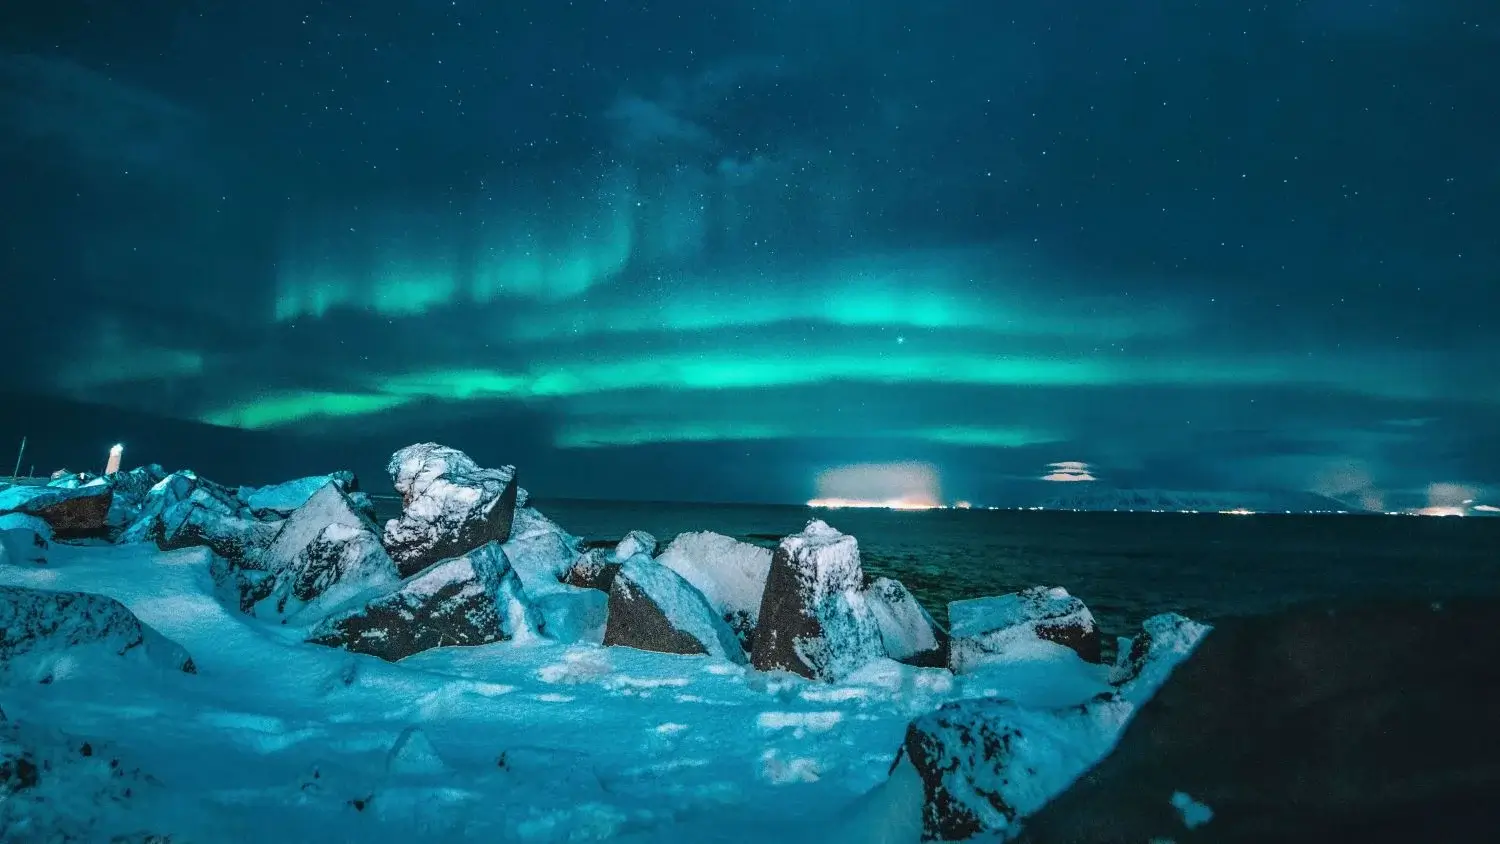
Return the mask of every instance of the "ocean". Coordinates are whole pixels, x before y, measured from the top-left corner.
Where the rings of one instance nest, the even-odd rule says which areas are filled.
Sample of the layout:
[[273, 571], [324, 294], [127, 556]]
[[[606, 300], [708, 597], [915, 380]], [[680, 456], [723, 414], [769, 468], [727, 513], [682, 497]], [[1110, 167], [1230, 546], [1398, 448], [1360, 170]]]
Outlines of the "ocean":
[[[1179, 514], [1047, 511], [940, 510], [911, 512], [880, 510], [814, 510], [801, 506], [718, 505], [533, 499], [533, 505], [568, 530], [589, 540], [614, 540], [635, 528], [655, 535], [663, 546], [680, 532], [708, 530], [769, 547], [816, 517], [857, 538], [866, 571], [900, 579], [938, 620], [945, 622], [948, 601], [1008, 593], [1033, 585], [1061, 586], [1087, 602], [1106, 635], [1132, 635], [1145, 617], [1172, 610], [1200, 620], [1272, 610], [1299, 603], [1418, 597], [1432, 600], [1465, 595], [1500, 596], [1500, 518]], [[399, 502], [380, 501], [383, 517]]]

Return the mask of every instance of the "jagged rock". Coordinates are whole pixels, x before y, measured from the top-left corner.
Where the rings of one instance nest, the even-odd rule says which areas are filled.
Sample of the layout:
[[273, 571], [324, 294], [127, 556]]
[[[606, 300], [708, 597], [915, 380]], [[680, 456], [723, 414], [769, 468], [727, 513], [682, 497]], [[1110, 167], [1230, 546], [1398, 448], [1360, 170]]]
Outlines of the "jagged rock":
[[745, 655], [732, 630], [702, 594], [681, 576], [643, 554], [638, 554], [622, 563], [608, 596], [608, 618], [603, 643], [665, 653], [707, 654], [740, 663], [745, 662]]
[[1500, 804], [1493, 798], [1500, 783], [1500, 724], [1485, 711], [1500, 683], [1500, 647], [1493, 632], [1500, 601], [1481, 599], [1432, 603], [1405, 601], [1329, 610], [1306, 608], [1268, 616], [1221, 620], [1132, 721], [1107, 759], [1026, 823], [1024, 840], [1033, 844], [1097, 844], [1119, 841], [1227, 842], [1448, 842], [1489, 840], [1500, 825]]
[[403, 498], [403, 516], [385, 524], [384, 544], [403, 575], [415, 573], [437, 561], [464, 553], [490, 541], [504, 542], [511, 537], [514, 514], [519, 498], [514, 466], [483, 470], [461, 451], [433, 443], [408, 446], [394, 453], [388, 467], [395, 487]]
[[868, 606], [863, 588], [864, 577], [856, 540], [815, 519], [801, 533], [783, 539], [773, 555], [755, 629], [752, 664], [762, 671], [785, 670], [818, 680], [835, 680], [884, 655], [876, 619]]
[[161, 518], [161, 535], [157, 540], [158, 547], [165, 551], [200, 546], [206, 547], [236, 566], [261, 570], [260, 555], [274, 540], [281, 528], [280, 522], [267, 522], [219, 513], [208, 509], [197, 502], [189, 500], [179, 503], [166, 511]]
[[243, 506], [230, 490], [187, 471], [169, 474], [150, 489], [133, 520], [116, 538], [116, 543], [154, 542], [160, 540], [163, 534], [163, 517], [169, 511], [185, 503], [195, 504], [211, 512], [229, 516], [243, 514]]
[[540, 594], [561, 582], [579, 555], [579, 540], [532, 508], [518, 508], [515, 513], [514, 528], [510, 538], [503, 546], [507, 556], [526, 590], [533, 594]]
[[159, 464], [150, 464], [110, 475], [104, 479], [115, 492], [107, 520], [111, 528], [122, 528], [134, 521], [147, 500], [151, 489], [168, 475]]
[[536, 635], [541, 622], [538, 613], [530, 605], [498, 544], [491, 542], [464, 556], [440, 562], [401, 582], [396, 588], [354, 609], [344, 610], [321, 621], [308, 636], [308, 642], [348, 649], [394, 662], [427, 649], [444, 646], [469, 646]]
[[[320, 489], [331, 482], [352, 499], [359, 490], [357, 477], [346, 469], [326, 475], [310, 476], [261, 487], [240, 487], [236, 496], [255, 518], [285, 518], [304, 504]], [[357, 511], [360, 505], [356, 502]]]
[[947, 667], [949, 660], [949, 646], [948, 637], [905, 586], [899, 581], [881, 576], [873, 580], [865, 588], [867, 602], [874, 616], [886, 654], [897, 661], [920, 667]]
[[317, 611], [329, 609], [365, 590], [395, 587], [400, 579], [397, 568], [384, 549], [372, 523], [359, 514], [335, 483], [328, 483], [282, 523], [279, 533], [258, 559], [267, 575], [246, 583], [241, 608], [257, 616], [281, 617], [284, 622], [294, 616], [312, 617]]
[[0, 490], [0, 514], [17, 513], [36, 516], [48, 523], [57, 539], [104, 537], [109, 533], [108, 517], [114, 492], [107, 484], [71, 488], [17, 485]]
[[[949, 703], [911, 722], [895, 766], [910, 765], [923, 784], [923, 834], [930, 840], [965, 841], [981, 833], [1001, 833], [1003, 839], [1015, 833], [1017, 822], [1043, 807], [1107, 754], [1131, 718], [1207, 634], [1208, 627], [1184, 619], [1176, 626], [1179, 636], [1156, 638], [1141, 660], [1142, 671], [1116, 689], [1076, 705], [1053, 709], [1025, 706], [998, 698], [973, 698]], [[1145, 841], [1149, 838], [1119, 837], [1109, 841]]]
[[563, 582], [574, 587], [604, 591], [608, 591], [620, 566], [612, 550], [604, 548], [589, 548], [579, 555], [563, 576]]
[[660, 555], [657, 561], [676, 572], [702, 592], [730, 625], [747, 651], [753, 650], [753, 636], [758, 620], [772, 558], [770, 550], [712, 532], [694, 532], [679, 534]]
[[963, 673], [990, 659], [1003, 658], [1011, 651], [1039, 640], [1052, 642], [1073, 649], [1085, 662], [1102, 663], [1099, 631], [1092, 615], [1084, 603], [1061, 588], [1034, 587], [1008, 595], [951, 602], [949, 608], [951, 643], [950, 666], [955, 673]]
[[617, 561], [623, 561], [638, 554], [655, 557], [658, 543], [656, 538], [647, 532], [638, 530], [632, 530], [617, 544], [614, 550], [614, 556]]
[[121, 603], [106, 596], [84, 592], [52, 591], [0, 585], [0, 670], [15, 669], [23, 662], [46, 661], [79, 648], [96, 646], [104, 651], [166, 669], [195, 673], [196, 668], [185, 650], [141, 621]]

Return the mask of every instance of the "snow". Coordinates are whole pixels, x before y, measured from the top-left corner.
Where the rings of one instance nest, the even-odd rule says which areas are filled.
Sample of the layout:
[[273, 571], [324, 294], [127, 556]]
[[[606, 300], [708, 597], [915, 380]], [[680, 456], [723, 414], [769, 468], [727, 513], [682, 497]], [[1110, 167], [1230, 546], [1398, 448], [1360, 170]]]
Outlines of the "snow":
[[1169, 802], [1179, 813], [1185, 827], [1190, 830], [1194, 829], [1210, 821], [1214, 814], [1211, 808], [1204, 804], [1195, 800], [1185, 792], [1178, 791], [1172, 794]]
[[254, 515], [261, 516], [274, 516], [285, 517], [302, 506], [320, 489], [331, 482], [347, 493], [351, 491], [353, 477], [351, 473], [344, 472], [333, 475], [310, 476], [280, 483], [256, 488], [242, 486], [236, 495]]
[[[1060, 587], [1035, 587], [1012, 594], [950, 602], [949, 609], [951, 643], [950, 666], [957, 672], [967, 672], [992, 659], [1005, 659], [1007, 652], [1018, 649], [1026, 650], [1038, 639], [1071, 643], [1098, 658], [1098, 631], [1094, 618], [1084, 603]], [[1091, 642], [1093, 646], [1090, 650], [1084, 642]]]
[[395, 452], [388, 465], [393, 484], [404, 500], [401, 517], [389, 520], [384, 527], [384, 545], [406, 575], [444, 558], [467, 550], [490, 539], [504, 541], [511, 536], [515, 508], [525, 500], [516, 486], [514, 466], [491, 469], [481, 468], [462, 451], [432, 443], [408, 446]]
[[658, 562], [679, 574], [701, 592], [720, 613], [725, 616], [737, 633], [742, 634], [756, 625], [772, 557], [771, 550], [711, 532], [680, 533], [657, 558]]
[[896, 580], [881, 577], [875, 579], [865, 591], [868, 604], [873, 614], [887, 655], [898, 660], [907, 660], [922, 654], [936, 651], [940, 646], [934, 621], [905, 586]]
[[[306, 606], [302, 613], [248, 615], [216, 589], [226, 563], [206, 547], [161, 551], [147, 543], [53, 545], [47, 566], [0, 566], [0, 630], [65, 630], [61, 639], [29, 635], [25, 654], [0, 655], [0, 766], [23, 757], [44, 773], [39, 782], [14, 792], [0, 776], [0, 840], [108, 840], [121, 835], [169, 835], [184, 842], [349, 841], [647, 842], [915, 843], [922, 837], [925, 785], [909, 758], [892, 768], [912, 723], [955, 701], [984, 697], [1034, 738], [1000, 776], [1015, 799], [1038, 803], [1076, 768], [1106, 751], [1125, 718], [1167, 675], [1162, 655], [1185, 657], [1206, 629], [1178, 617], [1158, 617], [1114, 670], [1087, 662], [1069, 647], [1034, 636], [991, 657], [967, 674], [901, 664], [884, 642], [926, 643], [901, 600], [874, 599], [890, 586], [865, 588], [855, 540], [818, 521], [779, 548], [792, 607], [820, 633], [796, 644], [819, 678], [750, 667], [723, 615], [749, 604], [770, 624], [779, 608], [758, 594], [774, 572], [768, 555], [705, 533], [683, 542], [680, 551], [717, 547], [728, 553], [713, 568], [685, 553], [695, 573], [713, 572], [713, 595], [675, 567], [638, 552], [624, 559], [616, 585], [639, 592], [708, 653], [672, 654], [598, 645], [607, 622], [605, 593], [558, 582], [578, 554], [579, 541], [530, 507], [517, 507], [511, 537], [398, 579], [372, 525], [333, 483], [326, 483], [284, 522], [262, 559], [278, 594]], [[504, 641], [423, 649], [396, 662], [305, 641], [307, 634], [381, 604], [394, 620], [417, 622], [424, 609], [458, 595], [489, 600]], [[201, 491], [205, 508], [221, 499], [181, 474], [146, 496], [177, 501]], [[45, 610], [69, 594], [86, 612]], [[442, 604], [470, 622], [473, 604]]]
[[650, 534], [643, 531], [632, 530], [617, 545], [614, 551], [614, 558], [618, 561], [623, 561], [637, 554], [644, 554], [648, 556], [655, 556], [657, 545], [657, 539]]

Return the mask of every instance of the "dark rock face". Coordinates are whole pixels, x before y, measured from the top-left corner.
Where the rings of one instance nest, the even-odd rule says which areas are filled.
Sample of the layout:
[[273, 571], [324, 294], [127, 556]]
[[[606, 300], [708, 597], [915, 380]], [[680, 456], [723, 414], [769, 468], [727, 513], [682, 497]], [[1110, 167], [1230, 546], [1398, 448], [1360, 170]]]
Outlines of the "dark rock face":
[[513, 466], [483, 470], [461, 451], [431, 443], [403, 447], [392, 456], [388, 469], [404, 503], [403, 516], [386, 523], [383, 543], [404, 577], [415, 573], [437, 561], [462, 554], [491, 541], [503, 543], [509, 540], [520, 496]]
[[1481, 713], [1500, 685], [1500, 643], [1494, 632], [1500, 601], [1476, 600], [1433, 605], [1415, 602], [1330, 611], [1310, 610], [1220, 622], [1131, 723], [1110, 756], [1027, 823], [1023, 840], [1035, 844], [1168, 840], [1179, 842], [1387, 842], [1488, 840], [1500, 825], [1500, 721]]
[[801, 534], [784, 538], [774, 553], [766, 580], [750, 660], [759, 671], [784, 670], [821, 680], [837, 679], [885, 654], [876, 620], [863, 595], [864, 579], [856, 540], [814, 519]]
[[106, 483], [73, 488], [51, 487], [10, 487], [0, 493], [0, 514], [18, 513], [40, 517], [51, 527], [55, 537], [59, 539], [96, 538], [109, 535], [109, 515], [114, 492]]
[[395, 586], [399, 579], [395, 566], [383, 548], [373, 525], [359, 513], [335, 483], [326, 484], [284, 522], [274, 540], [258, 557], [261, 576], [245, 567], [237, 584], [242, 590], [241, 608], [254, 615], [280, 617], [284, 621], [316, 604], [319, 608], [327, 610], [367, 589]]
[[1082, 601], [1060, 588], [1033, 587], [1010, 595], [951, 602], [949, 606], [950, 630], [952, 639], [950, 664], [955, 673], [963, 673], [984, 662], [991, 656], [1003, 656], [1008, 649], [1029, 639], [1048, 641], [1073, 649], [1085, 662], [1102, 663], [1100, 634], [1094, 618]]
[[116, 539], [116, 543], [159, 542], [163, 535], [163, 520], [172, 510], [189, 504], [196, 505], [210, 512], [225, 515], [245, 515], [242, 504], [229, 489], [197, 476], [190, 471], [172, 473], [152, 487]]
[[74, 648], [97, 646], [116, 655], [146, 662], [159, 667], [193, 673], [197, 671], [185, 650], [142, 622], [122, 604], [112, 598], [92, 593], [52, 591], [0, 585], [0, 671], [23, 658], [61, 653]]
[[621, 565], [608, 548], [591, 548], [582, 553], [564, 575], [563, 582], [571, 586], [609, 591]]
[[434, 647], [479, 645], [536, 633], [537, 621], [499, 545], [491, 542], [462, 557], [440, 562], [403, 581], [397, 588], [368, 602], [365, 606], [327, 618], [313, 630], [307, 641], [376, 656], [392, 662]]
[[161, 535], [156, 541], [158, 547], [165, 551], [201, 546], [206, 547], [236, 566], [248, 568], [260, 568], [258, 557], [271, 543], [282, 528], [280, 522], [268, 522], [226, 515], [210, 510], [195, 502], [188, 501], [171, 508], [161, 518]]
[[746, 658], [733, 632], [700, 592], [675, 572], [641, 554], [624, 561], [609, 591], [608, 614], [603, 644], [624, 646], [663, 653], [708, 654], [743, 663]]

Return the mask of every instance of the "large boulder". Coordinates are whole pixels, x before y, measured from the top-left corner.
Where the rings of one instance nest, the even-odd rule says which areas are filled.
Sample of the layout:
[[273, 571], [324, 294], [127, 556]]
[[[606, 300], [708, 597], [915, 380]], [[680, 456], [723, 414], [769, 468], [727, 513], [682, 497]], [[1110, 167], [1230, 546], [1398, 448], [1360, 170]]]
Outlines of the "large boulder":
[[771, 550], [711, 532], [680, 533], [658, 557], [658, 561], [680, 575], [699, 590], [725, 619], [748, 650], [753, 648], [753, 633], [757, 624], [772, 558]]
[[43, 590], [12, 586], [0, 586], [0, 671], [28, 670], [40, 679], [50, 679], [55, 661], [85, 649], [111, 654], [166, 669], [194, 673], [196, 668], [185, 650], [142, 622], [123, 604], [106, 596], [83, 592]]
[[[1170, 622], [1150, 622], [1157, 629], [1174, 628], [1175, 635], [1155, 637], [1140, 659], [1141, 671], [1114, 690], [1100, 692], [1091, 699], [1055, 708], [1031, 706], [1000, 698], [980, 698], [955, 701], [912, 721], [894, 768], [908, 765], [922, 782], [924, 836], [930, 840], [965, 841], [981, 833], [1015, 834], [1018, 821], [1041, 808], [1107, 754], [1132, 716], [1179, 664], [1189, 656], [1209, 628], [1173, 615]], [[1109, 840], [1147, 841], [1144, 837]]]
[[343, 610], [323, 620], [311, 631], [307, 641], [371, 655], [393, 662], [424, 650], [445, 646], [470, 646], [537, 635], [541, 617], [527, 600], [499, 545], [491, 542], [461, 557], [439, 562], [408, 578], [394, 588], [354, 608]]
[[360, 513], [335, 483], [329, 482], [283, 522], [273, 542], [259, 555], [258, 564], [264, 573], [244, 580], [241, 608], [257, 616], [309, 620], [366, 590], [396, 587], [400, 580], [397, 568], [384, 549], [373, 524]]
[[1023, 840], [1037, 844], [1165, 840], [1180, 842], [1385, 842], [1490, 840], [1500, 825], [1500, 722], [1489, 716], [1486, 703], [1500, 686], [1500, 645], [1494, 633], [1500, 602], [1490, 599], [1432, 604], [1414, 601], [1340, 609], [1302, 609], [1261, 617], [1223, 620], [1132, 720], [1111, 755], [1027, 823]]
[[638, 554], [623, 562], [611, 586], [608, 599], [608, 618], [603, 643], [665, 653], [706, 654], [740, 663], [745, 663], [745, 654], [732, 630], [700, 591], [675, 572], [643, 554]]
[[580, 588], [608, 591], [620, 567], [620, 563], [612, 549], [599, 547], [587, 549], [580, 553], [562, 576], [562, 581], [568, 585]]
[[901, 581], [879, 576], [865, 587], [867, 602], [875, 618], [884, 650], [892, 659], [915, 666], [937, 668], [946, 667], [949, 662], [949, 642], [947, 633], [942, 630]]
[[286, 517], [306, 503], [317, 491], [331, 482], [348, 496], [359, 491], [358, 479], [347, 469], [327, 475], [310, 476], [261, 487], [239, 487], [236, 496], [254, 517], [277, 519]]
[[280, 522], [267, 522], [235, 515], [227, 515], [204, 506], [195, 500], [181, 501], [163, 513], [160, 520], [160, 535], [156, 540], [158, 547], [165, 551], [201, 546], [207, 548], [234, 565], [246, 568], [261, 568], [258, 557], [274, 540], [281, 528]]
[[168, 475], [159, 464], [151, 464], [126, 471], [117, 472], [104, 479], [114, 491], [108, 522], [112, 528], [122, 528], [135, 520], [146, 501], [151, 489]]
[[562, 582], [579, 556], [580, 541], [532, 507], [520, 507], [515, 511], [514, 526], [509, 539], [503, 545], [506, 554], [527, 592], [539, 594]]
[[105, 483], [71, 488], [44, 486], [16, 485], [0, 490], [0, 515], [15, 513], [35, 516], [45, 521], [58, 539], [106, 537], [109, 533], [109, 515], [114, 493], [112, 488]]
[[836, 680], [885, 654], [876, 620], [863, 591], [864, 578], [857, 541], [819, 520], [812, 520], [802, 533], [784, 538], [773, 554], [759, 611], [751, 658], [753, 666], [763, 671], [785, 670], [818, 680]]
[[403, 575], [411, 575], [442, 559], [460, 555], [491, 541], [504, 542], [511, 537], [514, 512], [521, 500], [513, 465], [491, 470], [480, 467], [463, 452], [432, 442], [400, 448], [392, 457], [388, 467], [394, 486], [403, 499], [403, 515], [385, 524], [384, 544]]
[[0, 516], [0, 564], [33, 565], [46, 564], [51, 542], [52, 531], [49, 525], [39, 517], [16, 513]]
[[228, 488], [199, 477], [190, 470], [171, 473], [151, 487], [131, 522], [116, 537], [116, 543], [158, 542], [163, 536], [163, 517], [167, 512], [184, 503], [191, 503], [215, 513], [226, 515], [245, 515], [243, 505]]
[[1035, 587], [1007, 595], [951, 602], [948, 607], [951, 641], [950, 666], [955, 673], [966, 672], [991, 659], [1006, 657], [1015, 650], [1028, 648], [1038, 640], [1056, 643], [1072, 649], [1086, 662], [1102, 663], [1100, 634], [1094, 618], [1083, 602], [1062, 588]]

